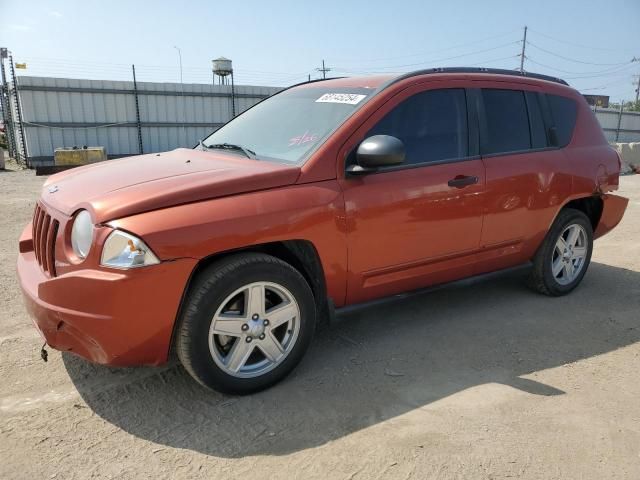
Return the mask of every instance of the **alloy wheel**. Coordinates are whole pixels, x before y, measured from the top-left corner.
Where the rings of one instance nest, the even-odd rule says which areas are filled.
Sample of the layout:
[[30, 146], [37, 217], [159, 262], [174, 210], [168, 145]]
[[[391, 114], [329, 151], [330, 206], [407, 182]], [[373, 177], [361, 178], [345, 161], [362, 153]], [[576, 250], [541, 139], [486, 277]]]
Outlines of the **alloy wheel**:
[[584, 227], [578, 224], [571, 224], [565, 228], [557, 240], [553, 252], [551, 262], [552, 273], [556, 281], [561, 285], [567, 285], [574, 281], [580, 274], [584, 267], [588, 249], [588, 238]]
[[230, 376], [245, 378], [256, 377], [265, 374], [281, 364], [294, 347], [300, 330], [300, 309], [292, 293], [281, 285], [270, 282], [254, 282], [238, 289], [226, 297], [214, 315], [209, 330], [209, 350], [216, 364]]

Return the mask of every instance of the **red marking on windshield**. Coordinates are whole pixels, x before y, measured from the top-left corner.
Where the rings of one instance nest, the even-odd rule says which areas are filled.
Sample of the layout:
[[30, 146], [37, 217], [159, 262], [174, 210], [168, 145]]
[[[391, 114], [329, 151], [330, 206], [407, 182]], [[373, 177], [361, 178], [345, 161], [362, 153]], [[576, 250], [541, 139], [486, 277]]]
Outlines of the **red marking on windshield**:
[[311, 134], [311, 136], [307, 130], [303, 135], [296, 136], [291, 138], [288, 145], [289, 147], [294, 146], [298, 146], [307, 143], [316, 141], [319, 137], [315, 134]]

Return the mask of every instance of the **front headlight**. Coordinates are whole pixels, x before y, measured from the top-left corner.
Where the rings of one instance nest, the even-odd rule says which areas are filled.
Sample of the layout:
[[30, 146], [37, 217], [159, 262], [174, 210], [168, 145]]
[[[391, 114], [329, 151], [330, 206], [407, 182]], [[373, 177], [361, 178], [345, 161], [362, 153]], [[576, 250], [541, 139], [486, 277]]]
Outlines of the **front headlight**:
[[140, 239], [132, 235], [122, 231], [114, 230], [108, 237], [104, 244], [101, 259], [101, 265], [114, 268], [124, 269], [152, 265], [160, 263], [159, 260], [145, 243]]
[[91, 248], [93, 236], [93, 224], [89, 212], [85, 210], [81, 210], [76, 214], [72, 228], [71, 237], [71, 242], [73, 251], [79, 258], [84, 259], [86, 258]]

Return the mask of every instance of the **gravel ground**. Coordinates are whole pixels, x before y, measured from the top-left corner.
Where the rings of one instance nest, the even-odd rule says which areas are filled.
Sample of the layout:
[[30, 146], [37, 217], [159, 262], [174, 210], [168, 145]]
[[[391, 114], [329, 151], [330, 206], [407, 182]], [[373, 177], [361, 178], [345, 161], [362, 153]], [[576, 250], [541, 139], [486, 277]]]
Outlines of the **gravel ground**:
[[39, 359], [40, 339], [24, 310], [15, 275], [17, 238], [30, 217], [42, 179], [24, 171], [0, 173], [0, 478], [266, 478], [341, 479], [506, 478], [583, 479], [640, 478], [640, 189], [640, 175], [621, 178], [621, 193], [632, 199], [620, 228], [597, 242], [592, 263], [581, 287], [568, 297], [550, 299], [531, 292], [523, 285], [521, 274], [513, 274], [474, 285], [449, 289], [343, 316], [337, 324], [320, 335], [302, 364], [287, 381], [261, 394], [239, 398], [210, 393], [191, 380], [178, 364], [162, 368], [112, 369], [91, 364], [67, 354], [52, 351], [46, 364]]

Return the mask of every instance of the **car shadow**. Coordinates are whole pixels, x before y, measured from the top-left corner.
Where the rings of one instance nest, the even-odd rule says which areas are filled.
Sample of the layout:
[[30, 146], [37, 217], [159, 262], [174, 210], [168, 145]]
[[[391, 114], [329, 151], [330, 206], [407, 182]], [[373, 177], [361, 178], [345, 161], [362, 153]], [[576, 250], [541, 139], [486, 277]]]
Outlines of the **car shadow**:
[[206, 390], [190, 378], [179, 364], [161, 368], [113, 369], [90, 364], [70, 354], [63, 354], [64, 364], [79, 393], [97, 415], [133, 435], [157, 443], [221, 457], [240, 457], [252, 455], [282, 455], [320, 445], [478, 385], [497, 382], [536, 395], [564, 395], [564, 391], [523, 376], [609, 352], [640, 340], [640, 273], [593, 262], [581, 286], [569, 296], [551, 299], [525, 289], [521, 272], [477, 284], [442, 290], [343, 315], [336, 324], [320, 333], [306, 358], [288, 379], [266, 391], [246, 397], [230, 397]]

